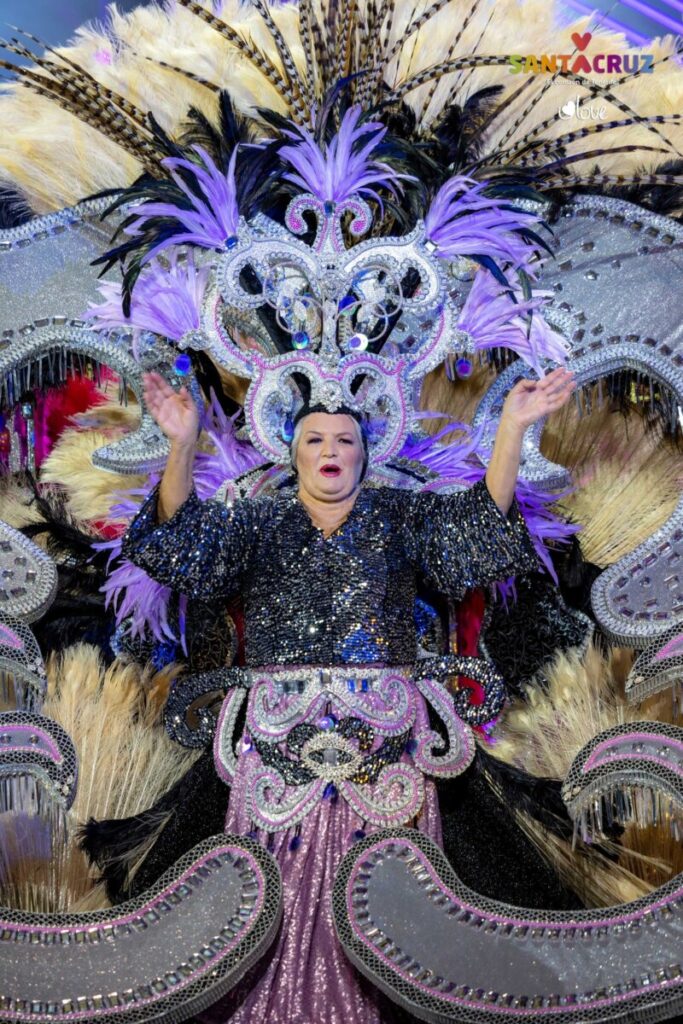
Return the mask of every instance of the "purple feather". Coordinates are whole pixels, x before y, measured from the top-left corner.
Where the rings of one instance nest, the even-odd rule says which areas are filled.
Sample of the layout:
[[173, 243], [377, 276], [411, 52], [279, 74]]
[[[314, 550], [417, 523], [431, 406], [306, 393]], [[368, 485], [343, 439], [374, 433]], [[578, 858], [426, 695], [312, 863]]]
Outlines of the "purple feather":
[[356, 194], [372, 197], [382, 203], [375, 189], [384, 187], [395, 195], [401, 179], [415, 180], [410, 175], [400, 174], [383, 162], [371, 159], [371, 155], [385, 136], [387, 129], [379, 122], [368, 122], [358, 125], [362, 110], [359, 105], [348, 109], [342, 121], [339, 131], [325, 147], [321, 148], [309, 131], [298, 125], [295, 130], [284, 132], [294, 143], [281, 147], [280, 156], [294, 168], [295, 173], [285, 173], [284, 178], [323, 201], [342, 202]]
[[215, 453], [197, 452], [194, 465], [194, 481], [198, 496], [203, 499], [212, 496], [225, 481], [235, 479], [249, 470], [264, 463], [264, 458], [249, 441], [238, 439], [235, 427], [235, 416], [229, 418], [220, 406], [212, 389], [210, 406], [206, 410], [203, 426], [215, 448]]
[[133, 350], [137, 358], [140, 332], [149, 331], [177, 342], [189, 331], [198, 329], [200, 325], [200, 312], [210, 274], [210, 266], [197, 269], [190, 253], [185, 264], [178, 264], [177, 253], [172, 253], [168, 268], [155, 259], [141, 274], [132, 295], [130, 316], [126, 318], [122, 309], [122, 287], [120, 283], [105, 282], [98, 287], [105, 301], [88, 309], [83, 317], [94, 321], [94, 328], [108, 330], [119, 327], [133, 328]]
[[[144, 255], [141, 264], [146, 263], [159, 252], [171, 245], [190, 244], [212, 249], [224, 249], [226, 241], [237, 234], [239, 219], [239, 212], [237, 204], [235, 178], [236, 146], [231, 156], [227, 173], [223, 173], [216, 165], [211, 157], [200, 145], [192, 146], [203, 164], [179, 158], [165, 158], [161, 164], [169, 170], [171, 177], [190, 202], [191, 209], [182, 208], [172, 203], [151, 202], [143, 204], [126, 230], [129, 235], [139, 234], [147, 221], [155, 217], [169, 217], [175, 219], [184, 230], [161, 241]], [[202, 195], [203, 200], [174, 172], [178, 167], [190, 172], [194, 177]]]
[[[542, 360], [546, 359], [565, 364], [569, 347], [564, 338], [550, 327], [538, 311], [552, 293], [547, 291], [532, 291], [532, 299], [524, 302], [520, 288], [511, 288], [519, 302], [514, 302], [508, 290], [498, 283], [490, 272], [482, 268], [477, 272], [458, 321], [458, 327], [471, 335], [477, 350], [505, 347], [514, 351], [535, 370], [539, 377], [543, 376]], [[525, 312], [531, 314], [530, 324], [524, 317]]]
[[168, 607], [171, 594], [170, 589], [154, 581], [141, 569], [125, 559], [112, 572], [102, 588], [105, 598], [106, 607], [113, 604], [116, 614], [117, 624], [130, 615], [130, 634], [136, 638], [144, 638], [148, 629], [158, 641], [178, 640], [168, 622]]
[[425, 217], [425, 237], [437, 246], [436, 256], [452, 259], [458, 256], [480, 255], [511, 264], [516, 269], [522, 268], [530, 272], [529, 260], [538, 247], [525, 241], [517, 232], [539, 224], [541, 218], [536, 214], [520, 210], [505, 209], [510, 205], [503, 200], [487, 197], [481, 194], [488, 183], [476, 181], [465, 176], [454, 176], [439, 189]]

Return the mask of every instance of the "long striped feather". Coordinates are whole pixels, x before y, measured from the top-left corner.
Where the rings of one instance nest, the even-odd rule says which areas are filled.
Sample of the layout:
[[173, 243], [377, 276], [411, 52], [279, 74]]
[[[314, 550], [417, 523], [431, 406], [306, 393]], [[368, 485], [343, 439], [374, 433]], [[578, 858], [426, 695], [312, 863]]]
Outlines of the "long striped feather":
[[[613, 91], [615, 87], [639, 75], [640, 71], [624, 76], [615, 82], [603, 86], [580, 75], [576, 75], [571, 72], [558, 71], [557, 74], [582, 86], [586, 89], [591, 99], [597, 96], [610, 101], [623, 112], [631, 115], [636, 123], [645, 123], [646, 119], [637, 113], [619, 97]], [[510, 152], [513, 157], [525, 141], [536, 136], [542, 129], [537, 125], [521, 140], [512, 147]], [[649, 129], [660, 141], [670, 145], [668, 140], [652, 125]], [[668, 55], [654, 62], [653, 66], [666, 61], [672, 55]], [[552, 120], [559, 120], [559, 111]]]
[[[638, 121], [640, 117], [632, 108], [612, 92], [615, 87], [639, 76], [640, 71], [623, 76], [615, 82], [602, 86], [587, 79], [583, 76], [563, 71], [559, 69], [551, 74], [541, 89], [506, 132], [500, 141], [498, 151], [489, 155], [491, 159], [498, 159], [501, 155], [506, 142], [513, 137], [518, 127], [559, 76], [583, 86], [591, 97], [599, 95], [613, 103], [623, 112], [631, 115]], [[536, 136], [539, 130], [538, 126], [534, 126], [522, 139], [508, 150], [509, 157], [513, 159], [517, 147]], [[668, 143], [654, 127], [650, 126], [648, 130], [652, 131], [660, 140]], [[655, 65], [664, 62], [674, 55], [668, 55], [653, 63]], [[559, 111], [556, 118], [559, 119]], [[572, 56], [576, 53], [574, 49]]]
[[[118, 123], [120, 127], [126, 126], [131, 132], [135, 124], [135, 131], [148, 141], [152, 138], [145, 115], [130, 106], [124, 102], [122, 97], [98, 83], [92, 76], [77, 73], [53, 62], [34, 58], [35, 63], [50, 74], [51, 78], [41, 76], [43, 82], [52, 90], [70, 96], [76, 108], [87, 105], [91, 111], [99, 110], [100, 118], [108, 124]], [[31, 54], [27, 50], [23, 55]], [[21, 53], [18, 48], [14, 52]]]
[[[216, 94], [220, 93], [222, 87], [189, 70], [156, 58], [144, 55], [143, 59], [160, 67], [185, 77], [189, 80], [205, 87]], [[136, 56], [142, 56], [133, 51], [129, 51]]]
[[[562, 149], [573, 142], [593, 134], [599, 134], [620, 127], [631, 125], [633, 121], [628, 119], [606, 122], [599, 122], [593, 125], [585, 126], [551, 139], [539, 139], [530, 143], [523, 151], [527, 153], [536, 152], [536, 157], [527, 156], [515, 159], [515, 166], [530, 166], [539, 154], [547, 156], [554, 152]], [[664, 123], [673, 120], [682, 120], [683, 114], [671, 114], [669, 115], [654, 115], [645, 119], [648, 122]]]
[[350, 50], [352, 39], [352, 28], [355, 24], [356, 0], [346, 0], [345, 5], [340, 8], [340, 28], [338, 32], [337, 47], [336, 76], [338, 80], [347, 77], [351, 70], [351, 55]]
[[323, 95], [328, 91], [329, 85], [327, 78], [327, 69], [329, 69], [331, 59], [327, 44], [327, 40], [323, 28], [320, 24], [314, 10], [312, 10], [311, 26], [315, 57], [321, 80], [321, 91]]
[[[72, 60], [65, 54], [58, 51], [41, 39], [28, 31], [16, 26], [10, 26], [13, 30], [43, 48], [46, 52], [50, 52], [77, 74], [79, 78], [96, 86], [99, 93], [110, 101], [114, 103], [130, 117], [139, 122], [142, 127], [146, 127], [146, 113], [127, 98], [99, 81], [86, 69]], [[25, 56], [37, 63], [42, 59], [26, 50]]]
[[[507, 141], [513, 137], [519, 127], [533, 108], [542, 98], [557, 79], [558, 72], [556, 70], [552, 75], [546, 76], [548, 80], [543, 83], [542, 87], [538, 93], [533, 95], [529, 105], [525, 107], [515, 121], [508, 128], [499, 143], [499, 148], [504, 147]], [[574, 57], [577, 53], [577, 47], [575, 47], [570, 55], [570, 59]]]
[[451, 0], [436, 0], [419, 16], [414, 20], [412, 20], [403, 34], [395, 42], [391, 50], [384, 59], [387, 66], [397, 55], [411, 36], [416, 33], [432, 18], [451, 2]]
[[545, 174], [572, 163], [596, 158], [604, 155], [627, 152], [647, 151], [667, 154], [671, 151], [657, 147], [632, 144], [627, 144], [611, 148], [599, 148], [578, 153], [564, 156], [550, 163], [534, 168], [535, 172]]
[[376, 66], [375, 55], [377, 42], [379, 9], [375, 0], [370, 0], [366, 5], [366, 21], [360, 49], [358, 70], [363, 72], [358, 89], [356, 100], [363, 106], [369, 106], [374, 87], [375, 77], [374, 73]]
[[311, 22], [314, 15], [312, 9], [312, 0], [300, 0], [299, 7], [299, 33], [303, 49], [306, 68], [306, 81], [305, 85], [309, 107], [314, 103], [316, 95], [316, 76]]
[[297, 120], [301, 120], [309, 112], [304, 104], [305, 87], [290, 50], [282, 34], [274, 20], [266, 3], [262, 0], [252, 0], [252, 2], [265, 21], [281, 60], [287, 82], [292, 91], [292, 104]]
[[[523, 153], [538, 135], [560, 119], [559, 110], [557, 113], [534, 126], [523, 138], [513, 145], [506, 148], [502, 148], [502, 141], [497, 149], [486, 154], [468, 167], [469, 174], [475, 169], [504, 159], [508, 162], [512, 162], [518, 154]], [[570, 73], [557, 72], [553, 74], [570, 78], [586, 89], [591, 98], [599, 95], [609, 100], [623, 112], [632, 115], [624, 124], [641, 123], [648, 126], [652, 119], [637, 114], [619, 98], [613, 95], [611, 85], [601, 86], [591, 82], [581, 76], [576, 76]], [[528, 79], [510, 99], [501, 102], [500, 108], [509, 107], [519, 93], [534, 80]], [[538, 100], [538, 96], [531, 105], [527, 106], [515, 123], [519, 125]], [[665, 137], [655, 130], [656, 137], [666, 145], [670, 145]], [[548, 139], [540, 139], [539, 143], [546, 143]]]
[[471, 68], [489, 66], [505, 66], [509, 60], [508, 55], [473, 55], [452, 60], [445, 60], [423, 69], [390, 91], [383, 99], [386, 104], [398, 101], [410, 92], [435, 78], [466, 68]]
[[292, 103], [292, 95], [282, 74], [269, 58], [246, 40], [231, 26], [194, 0], [177, 0], [178, 3], [196, 17], [203, 21], [238, 49], [243, 56], [250, 61], [257, 70], [261, 72], [289, 107]]
[[94, 110], [80, 99], [74, 99], [63, 91], [60, 83], [54, 82], [25, 68], [0, 59], [0, 67], [14, 73], [22, 86], [42, 97], [55, 102], [66, 111], [100, 132], [109, 139], [122, 147], [138, 160], [149, 173], [156, 176], [160, 174], [159, 155], [153, 146], [146, 140], [141, 139], [130, 122], [126, 122], [122, 117], [113, 110], [108, 111]]
[[558, 187], [564, 189], [579, 186], [593, 186], [635, 184], [648, 185], [683, 185], [683, 175], [653, 173], [649, 174], [622, 175], [606, 174], [599, 171], [589, 175], [554, 176], [534, 184], [539, 191], [548, 191]]
[[[464, 31], [480, 4], [480, 0], [474, 0], [459, 30], [456, 34], [450, 46], [446, 59], [449, 60], [453, 59], [456, 49]], [[438, 80], [434, 80], [425, 99], [422, 103], [418, 121], [423, 121], [438, 86]]]
[[[469, 68], [462, 72], [458, 72], [455, 77], [452, 83], [442, 109], [449, 107], [455, 100], [456, 95], [458, 91], [463, 89], [468, 79], [473, 73], [473, 69]], [[473, 48], [473, 52], [478, 52], [482, 41], [493, 18], [495, 8], [491, 7], [487, 20], [478, 36], [477, 41]], [[439, 82], [434, 82], [432, 88], [432, 94], [436, 89]], [[480, 126], [480, 133], [483, 133], [485, 125]], [[428, 107], [426, 105], [423, 116], [427, 114]], [[454, 56], [450, 52], [449, 57]], [[478, 0], [474, 1], [478, 4]]]
[[374, 60], [366, 81], [367, 86], [363, 94], [362, 101], [364, 105], [373, 105], [379, 101], [380, 84], [382, 80], [386, 66], [385, 56], [392, 28], [395, 9], [395, 0], [379, 0], [376, 8], [373, 1], [374, 15], [373, 31], [374, 47]]
[[109, 91], [90, 76], [92, 86], [84, 76], [75, 75], [67, 68], [61, 67], [34, 54], [18, 42], [1, 41], [0, 46], [18, 55], [31, 60], [39, 66], [50, 72], [53, 77], [38, 74], [23, 66], [5, 62], [3, 66], [14, 72], [23, 84], [30, 82], [42, 88], [41, 96], [52, 94], [70, 102], [75, 110], [88, 110], [88, 123], [94, 123], [94, 119], [99, 119], [118, 130], [123, 130], [131, 139], [136, 138], [142, 143], [150, 144], [152, 134], [145, 119], [138, 123], [138, 118], [128, 117], [116, 109], [115, 101], [110, 98]]
[[394, 18], [396, 11], [396, 0], [383, 0], [379, 13], [378, 20], [378, 29], [382, 28], [381, 39], [381, 62], [386, 69], [387, 60], [386, 57], [392, 33]]

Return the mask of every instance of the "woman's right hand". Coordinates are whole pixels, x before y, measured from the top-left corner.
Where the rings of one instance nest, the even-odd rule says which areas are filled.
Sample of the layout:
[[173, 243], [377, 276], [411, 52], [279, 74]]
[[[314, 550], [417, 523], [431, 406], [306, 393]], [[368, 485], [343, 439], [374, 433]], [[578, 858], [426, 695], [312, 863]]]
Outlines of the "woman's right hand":
[[199, 431], [199, 412], [185, 384], [177, 393], [158, 372], [143, 373], [143, 397], [150, 414], [171, 443], [183, 447], [190, 447], [196, 444]]

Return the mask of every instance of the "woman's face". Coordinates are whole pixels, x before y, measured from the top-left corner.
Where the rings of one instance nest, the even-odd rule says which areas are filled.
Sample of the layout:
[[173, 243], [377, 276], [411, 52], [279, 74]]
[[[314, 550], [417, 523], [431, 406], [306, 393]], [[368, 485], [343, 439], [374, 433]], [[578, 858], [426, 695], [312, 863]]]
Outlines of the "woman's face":
[[296, 463], [300, 489], [312, 497], [324, 501], [341, 501], [350, 496], [358, 487], [364, 460], [364, 452], [356, 420], [345, 414], [332, 414], [317, 412], [303, 417], [296, 456]]

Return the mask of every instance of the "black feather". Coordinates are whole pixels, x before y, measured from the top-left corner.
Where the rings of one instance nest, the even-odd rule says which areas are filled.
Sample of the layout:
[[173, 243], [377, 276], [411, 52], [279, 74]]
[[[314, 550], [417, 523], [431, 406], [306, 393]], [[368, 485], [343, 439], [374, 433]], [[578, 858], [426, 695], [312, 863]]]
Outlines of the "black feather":
[[494, 101], [504, 89], [501, 84], [481, 89], [471, 95], [462, 107], [456, 103], [450, 105], [442, 111], [436, 120], [431, 132], [435, 149], [434, 158], [454, 172], [458, 171], [466, 163], [479, 157], [484, 141], [480, 128], [484, 117], [495, 105]]
[[[131, 817], [98, 821], [92, 818], [81, 827], [78, 836], [79, 844], [91, 861], [102, 871], [101, 880], [105, 882], [107, 894], [112, 903], [118, 903], [145, 890], [186, 852], [206, 837], [222, 832], [230, 790], [215, 773], [212, 750], [207, 750], [191, 767], [174, 786], [151, 807]], [[161, 827], [161, 834], [131, 879], [133, 865]]]
[[13, 186], [9, 184], [1, 184], [0, 189], [0, 230], [4, 230], [18, 227], [32, 219], [34, 214], [25, 197]]
[[477, 747], [476, 756], [476, 769], [484, 774], [505, 805], [538, 821], [556, 835], [565, 839], [571, 839], [573, 831], [573, 824], [561, 795], [561, 780], [535, 776], [495, 757], [481, 747]]

